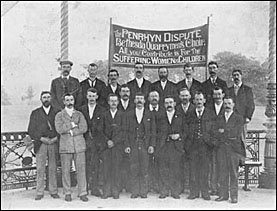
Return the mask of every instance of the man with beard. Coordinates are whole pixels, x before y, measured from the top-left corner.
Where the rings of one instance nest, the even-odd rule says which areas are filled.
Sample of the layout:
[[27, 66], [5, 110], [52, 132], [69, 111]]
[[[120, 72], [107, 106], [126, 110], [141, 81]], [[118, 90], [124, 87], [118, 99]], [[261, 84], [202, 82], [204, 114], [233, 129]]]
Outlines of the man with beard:
[[48, 91], [43, 91], [40, 96], [40, 99], [42, 103], [42, 107], [35, 109], [31, 114], [28, 129], [28, 133], [32, 140], [34, 140], [34, 151], [36, 154], [37, 180], [36, 195], [35, 200], [39, 200], [43, 198], [44, 194], [45, 182], [45, 170], [47, 159], [48, 161], [49, 190], [51, 197], [56, 198], [60, 198], [58, 194], [57, 182], [56, 169], [56, 155], [58, 135], [56, 131], [54, 123], [54, 119], [56, 114], [59, 110], [51, 106], [51, 93]]
[[213, 124], [215, 120], [214, 114], [208, 109], [204, 107], [205, 102], [205, 98], [203, 92], [197, 92], [194, 99], [196, 106], [196, 110], [188, 114], [187, 120], [189, 131], [189, 136], [188, 140], [187, 151], [189, 155], [190, 161], [190, 194], [188, 199], [192, 199], [199, 198], [201, 193], [203, 200], [210, 200], [208, 181], [209, 163], [209, 149], [212, 145], [212, 136], [211, 138]]
[[[218, 191], [219, 187], [218, 182], [218, 173], [219, 175], [217, 161], [216, 157], [217, 153], [217, 147], [213, 146], [211, 149], [210, 153], [210, 157], [209, 176], [209, 183], [211, 191], [210, 195], [218, 195]], [[224, 113], [223, 99], [225, 95], [222, 88], [215, 86], [213, 90], [213, 103], [208, 106], [207, 104], [207, 106], [210, 110], [214, 112], [215, 116], [218, 117]]]
[[147, 80], [143, 77], [144, 69], [144, 67], [142, 63], [138, 62], [136, 63], [135, 64], [134, 70], [135, 72], [135, 79], [132, 80], [127, 83], [130, 89], [131, 94], [130, 95], [130, 100], [133, 101], [134, 101], [136, 93], [141, 92], [145, 95], [143, 96], [148, 96], [149, 91], [150, 93], [151, 86], [151, 82]]
[[52, 105], [59, 109], [60, 110], [64, 108], [63, 100], [62, 98], [65, 93], [70, 93], [74, 96], [75, 102], [75, 107], [79, 107], [81, 104], [81, 99], [82, 99], [79, 80], [77, 78], [70, 76], [70, 73], [72, 69], [73, 63], [70, 61], [66, 60], [64, 61], [60, 61], [61, 71], [61, 77], [55, 78], [57, 79], [52, 80], [51, 85]]
[[161, 112], [157, 119], [160, 125], [157, 136], [157, 142], [156, 146], [158, 162], [159, 173], [160, 179], [160, 194], [159, 198], [163, 199], [167, 197], [171, 192], [171, 196], [175, 199], [180, 199], [179, 195], [182, 191], [181, 183], [182, 175], [180, 166], [181, 166], [182, 157], [184, 153], [184, 142], [186, 137], [185, 132], [188, 132], [183, 120], [183, 115], [175, 110], [176, 103], [173, 96], [166, 96], [165, 99], [164, 104], [166, 112]]
[[107, 199], [108, 197], [112, 197], [115, 199], [119, 199], [120, 185], [120, 165], [122, 160], [122, 156], [124, 148], [124, 127], [125, 121], [123, 113], [117, 109], [118, 103], [119, 103], [118, 96], [112, 93], [108, 97], [108, 102], [110, 109], [104, 112], [100, 124], [100, 130], [102, 134], [101, 151], [101, 155], [103, 162], [104, 177], [103, 194], [102, 198]]
[[239, 162], [241, 155], [241, 142], [240, 138], [243, 128], [244, 121], [242, 117], [233, 111], [235, 105], [233, 99], [230, 97], [226, 97], [224, 100], [224, 108], [225, 110], [224, 115], [220, 115], [217, 120], [215, 130], [217, 139], [216, 144], [218, 147], [217, 155], [218, 159], [217, 161], [219, 165], [219, 182], [220, 186], [219, 191], [219, 197], [214, 200], [216, 201], [223, 201], [229, 199], [229, 188], [230, 190], [231, 203], [238, 203], [238, 172]]
[[125, 142], [125, 153], [128, 153], [130, 157], [130, 169], [131, 177], [130, 175], [131, 185], [131, 198], [136, 198], [140, 196], [142, 198], [147, 198], [148, 188], [148, 181], [149, 173], [148, 175], [149, 162], [149, 158], [148, 154], [154, 153], [154, 149], [156, 140], [156, 126], [154, 117], [152, 113], [144, 108], [145, 99], [143, 93], [136, 93], [134, 101], [136, 105], [136, 109], [129, 111], [126, 115], [126, 132], [127, 134]]
[[83, 114], [87, 122], [88, 128], [87, 132], [84, 135], [86, 142], [87, 147], [86, 152], [86, 176], [88, 184], [88, 190], [90, 190], [92, 195], [101, 196], [101, 192], [99, 190], [99, 170], [100, 160], [99, 153], [101, 141], [101, 133], [99, 128], [102, 115], [105, 109], [96, 103], [98, 96], [96, 88], [89, 88], [87, 91], [88, 104], [81, 107], [80, 110]]
[[228, 89], [226, 81], [223, 80], [217, 76], [217, 75], [219, 71], [217, 62], [213, 61], [210, 61], [208, 64], [208, 68], [210, 76], [209, 79], [208, 79], [202, 83], [202, 88], [203, 92], [206, 96], [206, 105], [211, 106], [209, 105], [213, 104], [213, 90], [215, 86], [222, 88], [223, 91], [226, 96], [228, 95]]
[[[193, 74], [194, 70], [193, 66], [189, 63], [187, 63], [184, 65], [184, 69], [183, 71], [185, 75], [185, 79], [177, 83], [177, 91], [178, 91], [182, 88], [187, 88], [190, 92], [191, 96], [193, 96], [193, 98], [191, 98], [191, 102], [193, 102], [193, 99], [195, 95], [195, 93], [202, 90], [202, 86], [200, 82], [193, 78]], [[179, 104], [178, 102], [177, 104]]]
[[234, 83], [234, 85], [230, 87], [229, 88], [229, 96], [233, 98], [235, 103], [234, 112], [235, 112], [242, 116], [244, 120], [244, 128], [242, 132], [241, 138], [242, 142], [242, 154], [243, 156], [241, 161], [243, 164], [246, 154], [246, 150], [245, 146], [247, 130], [247, 124], [251, 121], [255, 108], [254, 98], [252, 88], [246, 85], [242, 82], [242, 71], [239, 69], [234, 69], [232, 72], [232, 79]]
[[109, 107], [108, 104], [108, 99], [107, 99], [110, 93], [111, 95], [111, 93], [116, 94], [119, 98], [120, 96], [119, 92], [120, 88], [120, 83], [119, 85], [117, 81], [119, 77], [119, 74], [117, 70], [115, 69], [111, 69], [108, 74], [108, 85], [106, 86], [105, 93], [105, 99], [107, 103], [107, 107]]
[[[195, 111], [195, 105], [190, 102], [191, 97], [190, 92], [187, 88], [181, 88], [179, 91], [179, 99], [181, 103], [180, 104], [176, 106], [176, 110], [183, 115], [184, 121], [185, 122], [186, 122], [188, 117], [187, 117], [189, 113]], [[181, 171], [182, 173], [182, 191], [186, 190], [185, 189], [189, 184], [190, 175], [189, 166], [189, 160], [187, 154], [188, 153], [184, 153], [182, 159]], [[188, 144], [185, 141], [185, 150], [187, 146], [186, 144]]]
[[74, 97], [72, 94], [66, 93], [63, 97], [65, 108], [61, 111], [55, 116], [55, 126], [57, 131], [60, 135], [60, 146], [59, 151], [61, 159], [62, 171], [62, 182], [66, 201], [72, 201], [71, 195], [72, 189], [71, 191], [70, 169], [73, 158], [76, 167], [78, 190], [78, 195], [82, 201], [86, 202], [88, 201], [87, 194], [86, 169], [86, 160], [85, 158], [86, 142], [83, 136], [87, 131], [87, 123], [84, 115], [80, 112], [74, 109]]
[[151, 84], [151, 91], [156, 91], [159, 93], [160, 99], [160, 105], [163, 107], [164, 98], [167, 96], [173, 96], [176, 101], [177, 97], [177, 91], [176, 84], [168, 80], [168, 71], [167, 67], [163, 66], [162, 66], [158, 68], [158, 73], [160, 80], [157, 81]]
[[82, 98], [81, 105], [87, 105], [87, 100], [86, 96], [87, 94], [87, 90], [90, 88], [94, 88], [96, 89], [98, 93], [98, 97], [97, 102], [100, 106], [105, 107], [105, 106], [107, 107], [105, 96], [105, 92], [106, 84], [101, 80], [97, 78], [97, 72], [98, 66], [94, 63], [92, 63], [88, 65], [88, 71], [89, 77], [81, 82], [80, 84], [82, 92]]

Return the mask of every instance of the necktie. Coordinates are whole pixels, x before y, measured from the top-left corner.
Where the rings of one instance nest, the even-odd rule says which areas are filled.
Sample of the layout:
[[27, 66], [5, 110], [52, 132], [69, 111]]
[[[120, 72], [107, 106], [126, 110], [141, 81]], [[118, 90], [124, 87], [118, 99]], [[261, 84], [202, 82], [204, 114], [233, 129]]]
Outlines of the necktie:
[[237, 96], [239, 88], [239, 87], [235, 85], [234, 88], [235, 95]]
[[198, 110], [198, 118], [201, 118], [201, 110]]
[[212, 83], [215, 87], [215, 79], [212, 79]]
[[65, 76], [64, 78], [62, 78], [64, 85], [65, 93], [69, 92], [68, 91], [68, 89], [67, 84], [68, 80]]
[[192, 84], [192, 83], [189, 79], [187, 82], [188, 89], [190, 89]]

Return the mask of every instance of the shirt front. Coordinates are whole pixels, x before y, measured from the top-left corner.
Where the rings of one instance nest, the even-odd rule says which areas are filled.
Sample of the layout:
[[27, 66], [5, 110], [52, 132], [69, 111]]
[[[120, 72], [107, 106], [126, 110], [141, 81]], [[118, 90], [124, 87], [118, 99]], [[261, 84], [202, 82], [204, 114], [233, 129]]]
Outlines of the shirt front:
[[143, 83], [143, 78], [138, 79], [137, 77], [136, 79], [137, 83], [139, 88], [141, 88]]
[[67, 76], [61, 76], [62, 79], [67, 79], [68, 80], [69, 79], [69, 75]]
[[117, 108], [115, 111], [110, 110], [110, 114], [111, 113], [113, 120], [117, 112]]
[[173, 112], [166, 111], [168, 120], [171, 125], [173, 117], [174, 116], [175, 110], [171, 111]]
[[125, 110], [127, 109], [129, 103], [129, 99], [126, 101], [125, 102], [122, 98], [121, 101], [122, 105]]
[[[154, 108], [152, 104], [149, 104], [149, 110], [152, 111], [154, 110]], [[159, 109], [159, 105], [157, 104], [155, 108], [156, 111], [160, 110]]]
[[143, 117], [144, 108], [140, 109], [136, 108], [135, 110], [137, 121], [140, 125], [141, 122]]
[[222, 107], [223, 103], [222, 101], [219, 105], [215, 103], [214, 105], [215, 107], [216, 115], [218, 115]]
[[94, 87], [96, 82], [96, 79], [92, 81], [89, 77], [88, 79], [90, 86], [90, 87]]
[[117, 84], [116, 86], [110, 85], [110, 86], [112, 90], [114, 94], [115, 93], [117, 88]]
[[197, 109], [196, 107], [196, 113], [198, 118], [200, 118], [203, 114], [204, 110], [204, 106], [201, 111], [201, 109]]
[[189, 79], [186, 78], [185, 80], [188, 88], [190, 89], [190, 88], [192, 84], [192, 79], [193, 78]]
[[92, 119], [96, 105], [97, 104], [92, 105], [88, 104], [89, 113], [90, 119]]
[[181, 104], [182, 107], [185, 113], [186, 113], [190, 105], [190, 102], [188, 102], [187, 105]]
[[52, 106], [45, 107], [44, 105], [43, 108], [46, 114], [48, 115], [50, 111], [51, 107]]
[[160, 81], [161, 83], [162, 89], [164, 90], [167, 83], [167, 79], [166, 81], [162, 82], [164, 81]]
[[68, 109], [70, 108], [65, 107], [65, 110], [70, 117], [72, 117], [72, 116], [74, 112], [74, 108]]
[[227, 113], [229, 112], [225, 112], [225, 119], [227, 123], [229, 119], [233, 112], [232, 110], [231, 112]]

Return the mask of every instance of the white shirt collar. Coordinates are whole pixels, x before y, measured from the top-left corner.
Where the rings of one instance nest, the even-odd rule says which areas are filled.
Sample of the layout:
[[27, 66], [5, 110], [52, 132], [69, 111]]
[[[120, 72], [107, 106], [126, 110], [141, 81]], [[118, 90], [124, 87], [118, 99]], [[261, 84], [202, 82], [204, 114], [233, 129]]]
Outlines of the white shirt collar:
[[112, 88], [113, 93], [115, 93], [117, 88], [117, 83], [116, 86], [112, 86], [110, 83], [111, 90]]
[[66, 107], [65, 106], [65, 110], [70, 117], [72, 117], [72, 116], [74, 112], [74, 108], [70, 109]]
[[145, 108], [140, 109], [136, 108], [135, 110], [137, 121], [139, 124], [141, 123], [143, 115], [144, 109]]
[[225, 117], [226, 123], [228, 121], [233, 112], [232, 110], [230, 113], [225, 112]]
[[166, 81], [162, 82], [164, 81], [160, 81], [161, 83], [162, 88], [163, 88], [164, 90], [167, 83], [167, 79]]
[[137, 77], [136, 79], [137, 83], [140, 89], [143, 83], [143, 77], [139, 79]]
[[110, 113], [111, 113], [113, 120], [117, 112], [117, 108], [115, 111], [112, 111], [110, 108]]
[[214, 83], [217, 79], [217, 76], [213, 77], [215, 78], [210, 77], [210, 81], [213, 82], [214, 80]]
[[242, 84], [242, 83], [241, 81], [238, 85], [234, 84], [235, 87], [239, 87], [240, 88]]
[[95, 107], [96, 109], [96, 104], [92, 105], [88, 104], [89, 114], [91, 120], [92, 118], [94, 113]]
[[69, 76], [64, 76], [62, 75], [61, 77], [62, 79], [66, 78], [68, 80], [70, 76], [68, 75]]
[[[200, 115], [202, 116], [205, 108], [204, 106], [201, 111], [201, 114]], [[199, 115], [198, 110], [200, 109], [196, 108], [196, 113], [199, 118]]]
[[181, 105], [184, 111], [187, 112], [188, 109], [190, 105], [190, 103], [189, 101], [185, 107], [182, 103]]
[[168, 119], [171, 125], [173, 117], [175, 113], [175, 110], [174, 110], [171, 112], [166, 111]]
[[48, 115], [50, 111], [51, 107], [52, 106], [47, 107], [43, 106], [43, 108], [46, 114]]
[[[149, 104], [149, 110], [152, 111], [153, 111], [153, 105], [151, 104]], [[160, 110], [159, 109], [159, 105], [157, 104], [155, 108], [156, 108], [156, 111]]]
[[223, 100], [219, 105], [215, 103], [214, 103], [216, 114], [217, 115], [218, 115], [222, 107], [223, 103]]

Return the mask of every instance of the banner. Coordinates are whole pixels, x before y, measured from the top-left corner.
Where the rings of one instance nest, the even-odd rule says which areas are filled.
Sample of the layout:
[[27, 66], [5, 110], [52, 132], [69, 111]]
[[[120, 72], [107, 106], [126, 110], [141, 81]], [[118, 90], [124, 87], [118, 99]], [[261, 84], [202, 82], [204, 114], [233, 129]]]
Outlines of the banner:
[[109, 61], [111, 66], [133, 66], [137, 62], [143, 63], [145, 67], [162, 66], [182, 66], [188, 62], [195, 66], [206, 66], [208, 49], [208, 23], [202, 26], [189, 29], [180, 30], [162, 31], [145, 30], [137, 29], [111, 24], [110, 37]]

